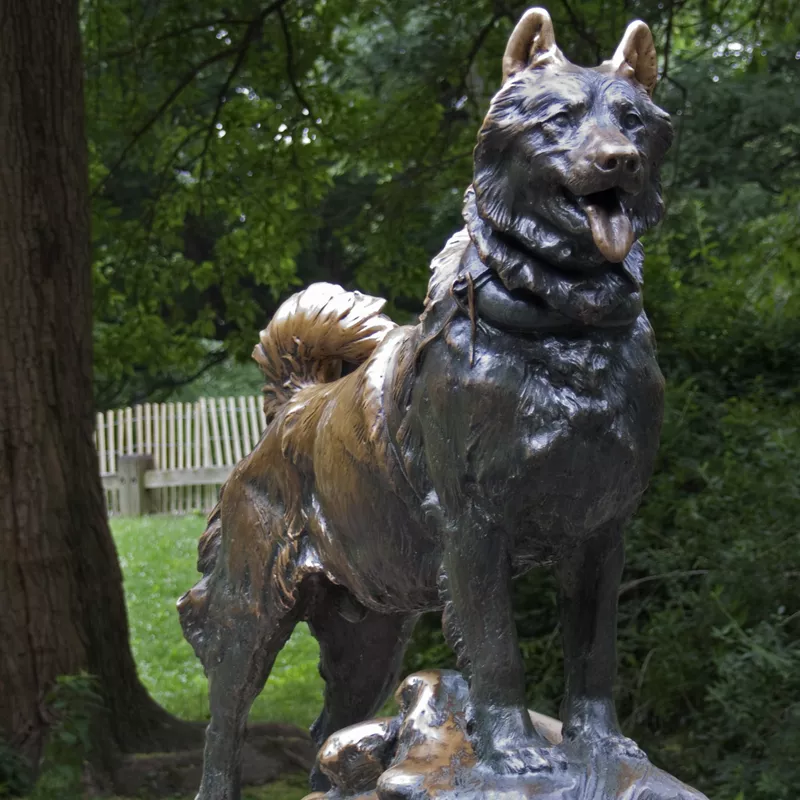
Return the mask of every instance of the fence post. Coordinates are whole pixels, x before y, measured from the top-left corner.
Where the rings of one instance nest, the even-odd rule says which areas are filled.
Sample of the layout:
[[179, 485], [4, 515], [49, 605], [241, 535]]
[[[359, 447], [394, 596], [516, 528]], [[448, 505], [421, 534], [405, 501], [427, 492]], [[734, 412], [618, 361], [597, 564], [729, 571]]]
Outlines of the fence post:
[[151, 455], [147, 454], [139, 455], [123, 455], [118, 458], [117, 474], [120, 480], [120, 514], [130, 516], [142, 516], [148, 512], [148, 508], [144, 476], [146, 471], [153, 468], [153, 460]]

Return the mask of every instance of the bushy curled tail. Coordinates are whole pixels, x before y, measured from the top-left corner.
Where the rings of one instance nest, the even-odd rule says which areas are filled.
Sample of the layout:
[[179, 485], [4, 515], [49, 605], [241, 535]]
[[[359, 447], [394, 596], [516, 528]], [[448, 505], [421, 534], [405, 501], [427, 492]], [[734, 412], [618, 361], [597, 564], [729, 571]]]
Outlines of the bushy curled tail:
[[386, 303], [383, 299], [348, 291], [337, 285], [326, 283], [316, 283], [291, 297], [281, 305], [260, 337], [253, 353], [266, 378], [264, 389], [264, 411], [268, 424], [280, 408], [300, 389], [309, 385], [334, 381], [341, 376], [344, 363], [359, 364], [366, 360], [384, 337], [396, 324], [380, 312]]
[[[326, 283], [317, 283], [294, 295], [282, 304], [261, 336], [252, 354], [266, 376], [264, 410], [268, 423], [293, 394], [305, 386], [332, 381], [340, 377], [345, 363], [356, 365], [364, 362], [395, 324], [381, 312], [386, 301]], [[220, 501], [212, 512], [198, 545], [198, 569], [203, 576], [196, 586], [179, 599], [178, 608], [184, 633], [205, 665], [207, 637], [207, 619], [212, 577], [222, 542], [221, 498], [227, 489], [222, 486]], [[275, 544], [279, 551], [273, 570], [287, 608], [292, 602], [292, 588], [283, 580], [298, 554], [298, 541], [291, 525], [285, 535], [276, 534]]]

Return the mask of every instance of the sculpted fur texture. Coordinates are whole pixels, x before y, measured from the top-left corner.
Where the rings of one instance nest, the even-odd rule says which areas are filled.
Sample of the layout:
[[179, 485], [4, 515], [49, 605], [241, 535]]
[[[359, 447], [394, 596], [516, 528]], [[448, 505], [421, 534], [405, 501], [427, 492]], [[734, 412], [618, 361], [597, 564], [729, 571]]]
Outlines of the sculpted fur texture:
[[[655, 359], [653, 334], [642, 306], [643, 250], [637, 239], [663, 214], [658, 171], [672, 137], [668, 117], [650, 99], [657, 75], [652, 37], [643, 23], [631, 23], [615, 55], [595, 70], [574, 66], [559, 52], [546, 11], [529, 10], [512, 34], [503, 64], [504, 84], [493, 100], [478, 136], [473, 185], [465, 192], [464, 227], [434, 260], [425, 311], [418, 325], [399, 327], [380, 312], [384, 301], [321, 282], [287, 299], [262, 334], [253, 354], [266, 376], [264, 409], [269, 425], [254, 451], [233, 470], [200, 543], [201, 582], [178, 601], [183, 628], [208, 674], [211, 708], [200, 800], [238, 799], [238, 765], [247, 711], [293, 627], [304, 619], [320, 642], [326, 704], [311, 732], [320, 746], [333, 732], [374, 715], [398, 680], [403, 651], [420, 612], [442, 609], [447, 634], [469, 679], [471, 740], [481, 764], [501, 775], [560, 769], [562, 757], [531, 725], [510, 599], [510, 579], [535, 565], [552, 565], [560, 580], [566, 673], [563, 737], [626, 759], [644, 756], [619, 730], [611, 696], [615, 672], [616, 600], [623, 559], [623, 527], [640, 501], [652, 470], [661, 424], [663, 380]], [[311, 778], [315, 788], [328, 788], [327, 776], [318, 769]]]

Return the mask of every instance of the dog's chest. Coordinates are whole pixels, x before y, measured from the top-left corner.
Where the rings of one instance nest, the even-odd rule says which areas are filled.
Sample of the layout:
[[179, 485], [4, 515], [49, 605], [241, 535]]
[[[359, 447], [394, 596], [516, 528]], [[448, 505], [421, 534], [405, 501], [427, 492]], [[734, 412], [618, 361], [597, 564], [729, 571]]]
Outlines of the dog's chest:
[[548, 558], [555, 544], [582, 537], [613, 520], [622, 519], [633, 511], [650, 476], [660, 430], [664, 382], [656, 362], [651, 330], [644, 314], [628, 331], [612, 333], [590, 332], [584, 337], [543, 337], [528, 339], [497, 333], [476, 338], [474, 356], [470, 365], [470, 346], [464, 347], [468, 328], [456, 323], [447, 333], [447, 364], [430, 365], [441, 374], [436, 383], [443, 392], [432, 394], [433, 406], [440, 406], [445, 430], [464, 485], [500, 517], [514, 537], [518, 558]]

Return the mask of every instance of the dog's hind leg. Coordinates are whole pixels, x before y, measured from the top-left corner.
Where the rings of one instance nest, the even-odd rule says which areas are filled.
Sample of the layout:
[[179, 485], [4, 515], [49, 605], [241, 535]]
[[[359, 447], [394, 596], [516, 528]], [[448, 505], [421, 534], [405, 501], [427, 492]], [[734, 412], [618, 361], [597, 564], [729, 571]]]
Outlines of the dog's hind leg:
[[267, 613], [267, 620], [251, 615], [230, 618], [226, 626], [220, 626], [216, 635], [214, 661], [207, 666], [211, 718], [207, 729], [202, 782], [197, 800], [240, 800], [241, 755], [247, 718], [251, 705], [262, 689], [277, 656], [289, 637], [297, 621], [294, 614], [283, 616]]
[[276, 658], [302, 614], [302, 602], [287, 607], [277, 596], [270, 580], [270, 572], [280, 545], [272, 527], [281, 524], [281, 518], [258, 498], [250, 497], [240, 486], [227, 484], [222, 513], [215, 523], [221, 526], [214, 556], [213, 571], [179, 602], [182, 623], [204, 666], [209, 683], [210, 721], [207, 728], [202, 781], [197, 800], [240, 800], [241, 755], [248, 713], [253, 701], [263, 687]]
[[[308, 614], [309, 628], [320, 643], [320, 672], [325, 681], [324, 709], [312, 727], [311, 734], [319, 748], [333, 732], [372, 717], [381, 707], [398, 683], [404, 652], [419, 615], [382, 614], [362, 608], [345, 590], [327, 584], [321, 586], [311, 603]], [[315, 767], [311, 777], [311, 787], [316, 790], [325, 790], [330, 787], [327, 778]]]

